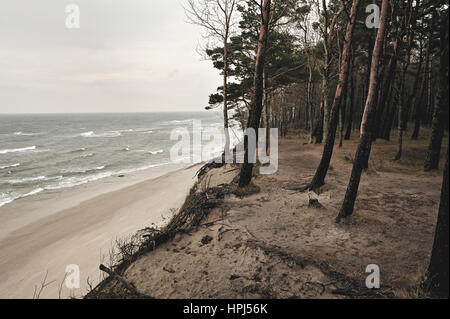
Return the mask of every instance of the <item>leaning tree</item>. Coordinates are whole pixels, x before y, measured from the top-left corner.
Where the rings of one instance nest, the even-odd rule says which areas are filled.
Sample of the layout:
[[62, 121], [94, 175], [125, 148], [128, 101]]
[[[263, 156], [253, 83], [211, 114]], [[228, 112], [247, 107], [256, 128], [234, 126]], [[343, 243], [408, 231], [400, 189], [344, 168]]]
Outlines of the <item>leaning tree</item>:
[[389, 14], [389, 0], [383, 0], [381, 10], [380, 25], [376, 39], [372, 58], [370, 78], [368, 95], [361, 124], [360, 133], [360, 141], [356, 153], [350, 180], [342, 207], [337, 218], [337, 223], [343, 218], [352, 214], [359, 186], [362, 171], [370, 153], [372, 142], [372, 125], [376, 112], [376, 99], [379, 77], [380, 59], [386, 35], [388, 12]]
[[[263, 105], [263, 84], [264, 80], [263, 77], [266, 51], [269, 27], [271, 6], [271, 0], [263, 0], [260, 5], [261, 13], [261, 17], [258, 47], [256, 57], [254, 79], [254, 90], [251, 102], [247, 128], [257, 131], [260, 125], [261, 116]], [[241, 169], [240, 174], [239, 187], [245, 187], [249, 185], [252, 177], [253, 165], [249, 159], [250, 157], [250, 149], [248, 145], [248, 136], [245, 136], [245, 153], [244, 162]]]

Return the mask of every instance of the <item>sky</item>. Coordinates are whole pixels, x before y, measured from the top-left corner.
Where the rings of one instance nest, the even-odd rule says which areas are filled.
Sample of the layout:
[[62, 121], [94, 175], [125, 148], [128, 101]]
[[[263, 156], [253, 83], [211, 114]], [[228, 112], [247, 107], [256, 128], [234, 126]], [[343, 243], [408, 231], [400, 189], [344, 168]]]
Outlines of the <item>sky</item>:
[[[37, 1], [23, 0], [0, 0], [0, 113], [73, 113], [96, 112], [153, 112], [202, 111], [208, 103], [208, 97], [221, 83], [219, 72], [212, 67], [212, 63], [201, 58], [196, 49], [202, 40], [201, 31], [198, 27], [187, 23], [181, 0], [41, 0]], [[76, 4], [79, 8], [80, 28], [66, 28], [66, 19], [73, 17], [73, 11], [65, 13], [68, 4]]]

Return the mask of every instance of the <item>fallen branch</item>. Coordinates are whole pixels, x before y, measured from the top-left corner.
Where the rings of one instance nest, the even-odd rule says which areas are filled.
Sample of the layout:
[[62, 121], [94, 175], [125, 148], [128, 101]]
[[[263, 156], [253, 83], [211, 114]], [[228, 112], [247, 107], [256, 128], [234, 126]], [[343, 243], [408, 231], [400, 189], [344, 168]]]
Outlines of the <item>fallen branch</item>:
[[100, 270], [105, 272], [112, 277], [117, 279], [119, 281], [130, 291], [137, 296], [148, 299], [156, 299], [152, 297], [144, 294], [140, 292], [133, 286], [129, 283], [122, 277], [107, 267], [102, 264], [99, 267]]

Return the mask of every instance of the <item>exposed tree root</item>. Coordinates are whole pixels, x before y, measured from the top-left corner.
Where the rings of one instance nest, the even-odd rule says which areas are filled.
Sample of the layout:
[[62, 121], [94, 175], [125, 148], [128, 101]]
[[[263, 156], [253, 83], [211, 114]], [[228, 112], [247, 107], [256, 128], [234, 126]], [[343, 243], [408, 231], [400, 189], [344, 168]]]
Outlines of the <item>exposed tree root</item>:
[[332, 280], [330, 283], [324, 284], [318, 282], [310, 283], [311, 284], [322, 286], [324, 290], [328, 286], [333, 285], [339, 287], [331, 292], [334, 294], [346, 296], [350, 298], [393, 298], [392, 294], [386, 291], [364, 289], [356, 280], [349, 277], [332, 269], [328, 263], [324, 262], [319, 263], [311, 258], [302, 258], [284, 251], [279, 247], [267, 244], [267, 243], [255, 240], [248, 240], [246, 245], [252, 248], [260, 248], [266, 255], [276, 256], [288, 263], [293, 263], [302, 268], [303, 269], [309, 265], [316, 267]]
[[[110, 281], [114, 279], [118, 280], [129, 290], [133, 293], [133, 296], [126, 296], [127, 297], [140, 296], [134, 291], [126, 286], [120, 277], [130, 264], [137, 260], [141, 256], [146, 253], [154, 250], [162, 244], [172, 239], [179, 233], [185, 233], [190, 231], [199, 226], [212, 210], [220, 205], [227, 194], [231, 194], [235, 192], [237, 188], [235, 184], [227, 185], [222, 185], [199, 192], [197, 190], [199, 183], [196, 183], [191, 190], [179, 212], [175, 215], [167, 225], [161, 229], [151, 228], [146, 228], [137, 233], [140, 238], [139, 243], [133, 243], [131, 251], [122, 257], [117, 265], [113, 266], [109, 273], [111, 276], [105, 279], [101, 283], [85, 296], [86, 299], [116, 298], [120, 298], [125, 296], [118, 296], [103, 291]], [[209, 170], [215, 167], [212, 162], [204, 166], [199, 174], [204, 175]], [[102, 265], [101, 267], [104, 272], [106, 268]]]
[[133, 285], [128, 282], [122, 277], [107, 267], [102, 264], [98, 267], [101, 271], [105, 272], [112, 277], [113, 277], [123, 284], [127, 289], [137, 297], [141, 298], [142, 299], [156, 299], [152, 297], [144, 294], [143, 294], [136, 289]]

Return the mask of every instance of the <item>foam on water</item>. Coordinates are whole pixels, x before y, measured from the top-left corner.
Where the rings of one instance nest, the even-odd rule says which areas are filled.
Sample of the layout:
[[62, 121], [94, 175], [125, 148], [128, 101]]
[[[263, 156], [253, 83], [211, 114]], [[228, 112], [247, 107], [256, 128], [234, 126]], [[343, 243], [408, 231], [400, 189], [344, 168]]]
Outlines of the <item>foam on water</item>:
[[115, 132], [111, 132], [99, 133], [97, 134], [92, 131], [88, 131], [90, 132], [81, 133], [80, 136], [88, 138], [110, 138], [122, 136], [122, 133], [117, 131]]
[[14, 164], [6, 165], [4, 166], [0, 166], [0, 170], [10, 168], [19, 167], [20, 165], [20, 163], [16, 163]]
[[[220, 113], [208, 112], [199, 113], [158, 113], [136, 114], [104, 114], [34, 115], [0, 116], [0, 207], [10, 203], [17, 199], [35, 195], [48, 190], [58, 190], [72, 187], [114, 176], [124, 175], [172, 164], [170, 157], [170, 149], [177, 142], [170, 140], [171, 129], [182, 126], [192, 131], [193, 119], [201, 120], [204, 127], [221, 126]], [[220, 152], [221, 145], [216, 148]]]
[[154, 155], [161, 154], [165, 151], [163, 150], [158, 150], [156, 151], [148, 151], [149, 154]]
[[31, 147], [20, 148], [12, 149], [8, 149], [0, 150], [0, 154], [16, 153], [23, 152], [31, 151], [36, 150], [36, 146], [29, 146]]

